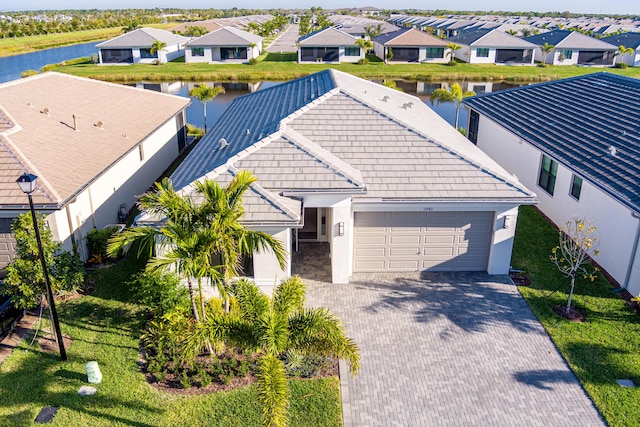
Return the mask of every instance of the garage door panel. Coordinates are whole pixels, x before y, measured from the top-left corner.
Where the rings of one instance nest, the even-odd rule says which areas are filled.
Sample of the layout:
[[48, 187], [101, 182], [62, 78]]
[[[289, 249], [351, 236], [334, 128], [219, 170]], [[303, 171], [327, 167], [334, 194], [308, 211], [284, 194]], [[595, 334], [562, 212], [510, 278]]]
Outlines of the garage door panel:
[[412, 245], [418, 248], [421, 242], [421, 238], [420, 234], [407, 235], [403, 235], [391, 234], [389, 237], [389, 242], [391, 246], [403, 245], [402, 246]]
[[356, 212], [355, 223], [354, 271], [405, 271], [409, 270], [454, 271], [486, 271], [493, 224], [493, 212], [406, 212], [382, 213]]
[[418, 270], [419, 264], [419, 260], [390, 260], [388, 266], [388, 271], [414, 271]]
[[355, 241], [357, 247], [361, 245], [365, 246], [370, 245], [385, 245], [387, 240], [387, 235], [357, 235]]

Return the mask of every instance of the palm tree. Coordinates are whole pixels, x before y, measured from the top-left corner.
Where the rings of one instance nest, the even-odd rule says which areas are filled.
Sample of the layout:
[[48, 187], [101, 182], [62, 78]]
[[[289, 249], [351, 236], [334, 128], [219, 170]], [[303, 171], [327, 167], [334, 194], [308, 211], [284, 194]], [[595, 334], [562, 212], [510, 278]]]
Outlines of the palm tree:
[[456, 106], [455, 124], [455, 128], [458, 129], [459, 110], [464, 98], [476, 95], [473, 91], [469, 91], [463, 92], [461, 85], [457, 83], [452, 83], [450, 90], [444, 89], [437, 89], [431, 94], [430, 101], [432, 105], [435, 103], [438, 105], [443, 102], [448, 103], [452, 103]]
[[203, 197], [209, 207], [206, 212], [208, 227], [215, 234], [216, 239], [211, 249], [211, 254], [215, 256], [218, 263], [214, 267], [217, 271], [215, 283], [219, 293], [225, 299], [225, 311], [229, 310], [228, 292], [231, 280], [240, 275], [242, 257], [251, 255], [255, 252], [272, 251], [282, 270], [286, 265], [286, 252], [280, 241], [267, 233], [248, 229], [241, 225], [239, 221], [244, 214], [243, 195], [257, 179], [250, 171], [240, 171], [226, 187], [222, 188], [217, 182], [210, 180], [195, 183], [196, 193]]
[[159, 40], [154, 40], [150, 49], [150, 53], [153, 55], [157, 54], [159, 62], [160, 60], [161, 62], [161, 58], [159, 58], [159, 54], [167, 45], [167, 43]]
[[540, 49], [542, 54], [542, 61], [541, 61], [544, 65], [546, 62], [546, 56], [555, 49], [555, 45], [552, 45], [547, 42], [543, 43], [545, 44], [539, 46]]
[[210, 316], [207, 321], [197, 325], [187, 338], [185, 355], [192, 357], [205, 348], [206, 343], [221, 343], [235, 346], [259, 354], [256, 378], [257, 382], [258, 398], [262, 407], [263, 424], [270, 426], [286, 426], [288, 421], [287, 412], [290, 396], [287, 383], [283, 357], [286, 351], [295, 351], [305, 355], [336, 356], [346, 360], [353, 375], [358, 372], [360, 365], [359, 346], [348, 336], [340, 320], [324, 308], [304, 308], [306, 287], [299, 277], [293, 276], [280, 282], [275, 288], [271, 298], [261, 292], [255, 284], [246, 278], [233, 282], [232, 293], [237, 301], [238, 311]]
[[365, 34], [370, 38], [368, 39], [372, 39], [382, 34], [384, 27], [382, 23], [380, 23], [376, 25], [368, 25], [364, 27]]
[[[200, 314], [204, 315], [202, 289], [202, 279], [206, 277], [215, 280], [218, 273], [211, 265], [209, 255], [216, 237], [203, 222], [203, 208], [195, 204], [191, 198], [177, 193], [170, 180], [165, 178], [161, 183], [156, 183], [155, 190], [143, 194], [139, 200], [139, 207], [150, 214], [165, 220], [160, 227], [144, 226], [129, 228], [112, 236], [108, 243], [107, 251], [110, 256], [116, 256], [123, 251], [129, 250], [135, 242], [139, 243], [139, 252], [147, 251], [150, 257], [146, 270], [167, 269], [174, 269], [177, 274], [187, 280], [193, 315], [196, 321], [200, 321]], [[192, 282], [194, 277], [198, 283], [198, 295], [201, 305], [200, 313], [196, 305], [196, 298]]]
[[633, 55], [634, 53], [634, 49], [630, 47], [628, 48], [623, 45], [620, 45], [618, 48], [616, 55], [617, 57], [619, 54], [620, 58], [621, 63], [622, 62], [625, 54]]
[[449, 42], [446, 47], [449, 51], [448, 53], [450, 57], [449, 65], [454, 63], [454, 55], [456, 51], [462, 48], [462, 46], [458, 44], [451, 42]]
[[213, 99], [220, 94], [226, 92], [222, 86], [216, 86], [210, 87], [203, 83], [195, 87], [189, 91], [189, 96], [194, 97], [199, 100], [203, 103], [204, 115], [204, 130], [206, 134], [207, 128], [207, 123], [206, 119], [207, 113], [207, 103]]
[[358, 46], [363, 50], [364, 56], [366, 56], [367, 52], [373, 48], [373, 43], [371, 40], [362, 38], [358, 38], [358, 40], [356, 40], [355, 45]]

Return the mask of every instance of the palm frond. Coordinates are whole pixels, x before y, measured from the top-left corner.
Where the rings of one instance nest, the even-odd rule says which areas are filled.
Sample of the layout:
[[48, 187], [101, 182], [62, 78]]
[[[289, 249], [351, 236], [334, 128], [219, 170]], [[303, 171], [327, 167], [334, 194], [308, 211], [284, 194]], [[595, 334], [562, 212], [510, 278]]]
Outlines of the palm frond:
[[258, 319], [257, 328], [257, 335], [259, 336], [261, 348], [265, 350], [267, 354], [278, 355], [285, 351], [289, 343], [289, 327], [287, 318], [276, 313], [272, 310], [270, 310]]
[[274, 290], [272, 298], [272, 302], [273, 310], [283, 316], [288, 317], [296, 311], [303, 309], [306, 296], [306, 286], [300, 278], [299, 276], [292, 276], [283, 280], [282, 280]]
[[265, 355], [259, 361], [256, 375], [257, 385], [258, 399], [262, 407], [262, 417], [264, 426], [273, 427], [285, 427], [288, 423], [289, 391], [283, 362], [273, 355]]
[[260, 290], [256, 284], [247, 278], [242, 278], [232, 283], [231, 288], [231, 293], [236, 299], [238, 307], [241, 317], [251, 323], [257, 323], [257, 320], [266, 314], [269, 310], [269, 298], [262, 292]]
[[355, 341], [347, 336], [342, 322], [325, 308], [312, 308], [295, 314], [289, 318], [290, 347], [306, 351], [316, 352], [320, 354], [333, 354], [347, 361], [353, 375], [358, 373], [360, 366], [360, 360], [359, 349]]
[[153, 255], [155, 248], [156, 239], [158, 232], [155, 228], [149, 227], [136, 227], [132, 228], [127, 228], [121, 232], [113, 234], [107, 244], [107, 255], [115, 258], [124, 252], [125, 253], [128, 251], [133, 243], [139, 243], [138, 248], [138, 256], [142, 255], [143, 252], [148, 252], [149, 256]]

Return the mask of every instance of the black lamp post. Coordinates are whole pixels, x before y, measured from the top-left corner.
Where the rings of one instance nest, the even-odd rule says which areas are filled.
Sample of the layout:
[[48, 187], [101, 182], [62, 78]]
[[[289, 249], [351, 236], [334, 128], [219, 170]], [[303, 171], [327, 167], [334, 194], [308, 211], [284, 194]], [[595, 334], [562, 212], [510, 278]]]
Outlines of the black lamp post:
[[39, 257], [42, 265], [45, 284], [55, 332], [60, 352], [60, 357], [62, 361], [67, 361], [67, 356], [60, 328], [53, 294], [51, 286], [42, 244], [33, 201], [31, 195], [35, 189], [36, 185], [37, 176], [25, 173], [18, 178], [17, 182], [23, 192], [28, 195], [29, 203], [33, 221], [35, 233], [39, 251]]

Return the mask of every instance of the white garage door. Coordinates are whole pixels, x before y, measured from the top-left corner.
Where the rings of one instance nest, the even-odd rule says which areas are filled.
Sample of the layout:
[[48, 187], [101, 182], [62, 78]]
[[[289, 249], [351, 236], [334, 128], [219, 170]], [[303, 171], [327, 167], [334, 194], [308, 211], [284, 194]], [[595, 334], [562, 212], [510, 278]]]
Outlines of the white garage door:
[[354, 272], [393, 271], [416, 271], [420, 270], [441, 271], [486, 271], [493, 225], [493, 212], [355, 212]]

